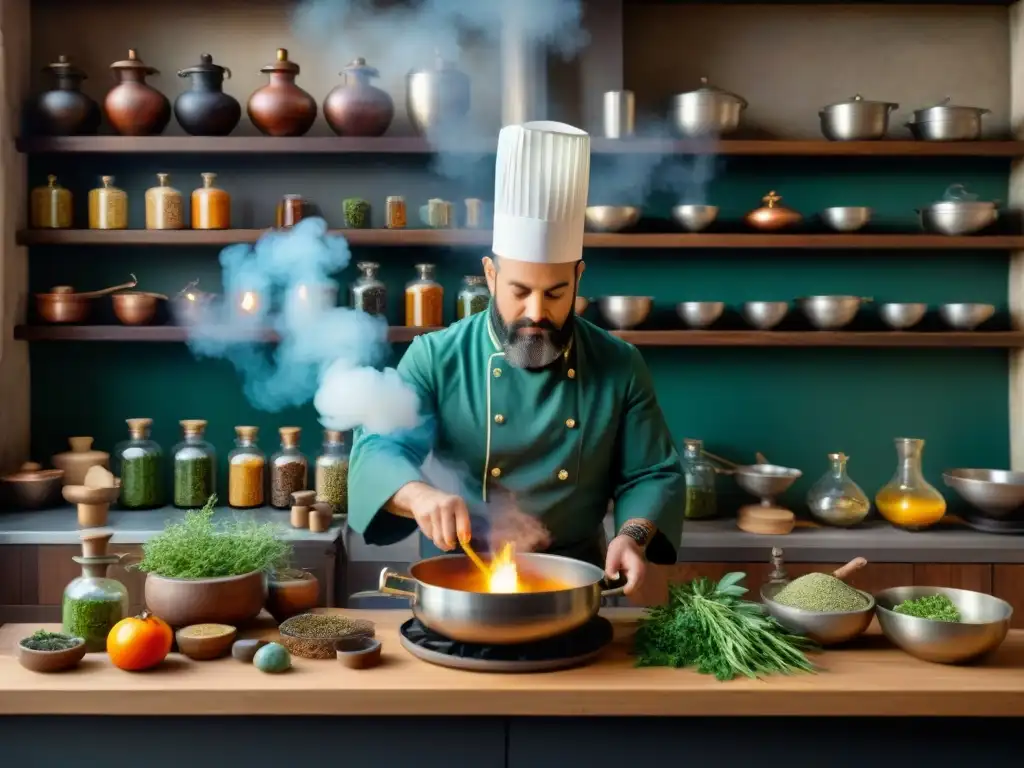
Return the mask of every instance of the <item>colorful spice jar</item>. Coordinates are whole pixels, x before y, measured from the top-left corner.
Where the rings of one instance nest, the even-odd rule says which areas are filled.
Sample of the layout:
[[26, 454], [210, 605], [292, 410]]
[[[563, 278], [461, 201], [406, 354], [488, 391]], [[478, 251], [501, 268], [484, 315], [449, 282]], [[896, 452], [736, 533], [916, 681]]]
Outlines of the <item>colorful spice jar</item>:
[[116, 462], [115, 473], [120, 479], [121, 485], [119, 500], [121, 507], [128, 509], [150, 509], [162, 505], [162, 471], [163, 457], [161, 447], [149, 437], [153, 419], [145, 418], [126, 419], [129, 429], [129, 439], [119, 444], [115, 449], [114, 454]]
[[308, 489], [308, 461], [299, 448], [301, 430], [297, 427], [280, 427], [281, 449], [271, 457], [271, 475], [270, 479], [271, 495], [271, 505], [279, 509], [287, 509], [292, 505], [292, 493]]
[[443, 319], [443, 302], [444, 294], [443, 287], [434, 279], [436, 268], [434, 264], [417, 264], [416, 268], [419, 274], [418, 278], [408, 283], [405, 291], [406, 303], [406, 327], [436, 327], [442, 325]]
[[114, 532], [95, 530], [81, 532], [82, 555], [73, 557], [74, 561], [82, 566], [82, 575], [69, 582], [62, 596], [62, 630], [66, 635], [84, 638], [87, 652], [101, 652], [106, 650], [107, 637], [113, 626], [128, 614], [129, 604], [128, 591], [122, 583], [107, 576], [107, 568], [120, 562], [120, 556], [107, 554], [107, 546]]
[[145, 215], [146, 229], [153, 230], [175, 230], [184, 228], [184, 218], [183, 201], [181, 192], [168, 185], [169, 173], [157, 173], [158, 184], [145, 192]]
[[47, 180], [47, 185], [38, 187], [32, 190], [30, 202], [30, 219], [32, 227], [38, 229], [66, 229], [72, 227], [72, 196], [71, 192], [59, 184], [55, 175], [48, 175]]
[[215, 187], [216, 173], [201, 173], [203, 186], [193, 191], [191, 197], [191, 223], [193, 229], [210, 230], [231, 229], [231, 197], [225, 190]]
[[174, 447], [172, 453], [174, 481], [173, 492], [173, 502], [176, 507], [186, 509], [201, 508], [215, 492], [216, 480], [216, 453], [213, 445], [204, 439], [204, 434], [207, 424], [206, 420], [182, 420], [180, 424], [183, 430], [183, 441]]
[[348, 510], [348, 489], [349, 451], [345, 443], [342, 432], [328, 429], [324, 431], [324, 440], [322, 452], [316, 459], [315, 486], [317, 502], [330, 504], [335, 514], [346, 514]]
[[234, 508], [245, 509], [262, 506], [264, 502], [265, 470], [266, 458], [256, 443], [259, 428], [251, 426], [236, 426], [236, 448], [231, 451], [228, 458], [229, 470], [229, 505]]
[[490, 295], [485, 276], [481, 275], [470, 275], [464, 277], [462, 287], [457, 297], [457, 316], [459, 320], [487, 309], [490, 301]]
[[369, 228], [371, 219], [370, 214], [370, 206], [367, 201], [357, 198], [351, 198], [343, 200], [343, 207], [345, 223], [345, 228], [358, 229], [362, 229]]
[[122, 190], [114, 186], [114, 176], [101, 176], [101, 187], [90, 190], [88, 197], [88, 212], [89, 228], [109, 230], [126, 229], [128, 224], [127, 194]]

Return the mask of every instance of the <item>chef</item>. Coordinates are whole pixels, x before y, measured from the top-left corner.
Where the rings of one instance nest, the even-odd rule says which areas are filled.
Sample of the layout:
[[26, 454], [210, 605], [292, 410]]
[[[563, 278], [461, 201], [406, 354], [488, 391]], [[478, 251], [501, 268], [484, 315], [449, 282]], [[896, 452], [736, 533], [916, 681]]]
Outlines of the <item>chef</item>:
[[[417, 337], [398, 364], [398, 372], [420, 397], [422, 422], [416, 429], [383, 435], [357, 431], [349, 463], [349, 524], [371, 544], [387, 545], [420, 529], [422, 555], [454, 550], [478, 531], [474, 511], [501, 498], [544, 526], [541, 550], [594, 563], [611, 577], [624, 576], [628, 595], [643, 581], [646, 563], [674, 564], [680, 538], [685, 487], [681, 463], [655, 395], [650, 373], [636, 348], [575, 315], [574, 304], [583, 270], [582, 251], [590, 165], [589, 135], [575, 127], [555, 122], [534, 122], [502, 128], [497, 151], [492, 254], [482, 260], [492, 298], [489, 308], [440, 331]], [[432, 485], [423, 464], [429, 458], [466, 471], [461, 493]], [[612, 502], [616, 535], [607, 545], [602, 523]]]

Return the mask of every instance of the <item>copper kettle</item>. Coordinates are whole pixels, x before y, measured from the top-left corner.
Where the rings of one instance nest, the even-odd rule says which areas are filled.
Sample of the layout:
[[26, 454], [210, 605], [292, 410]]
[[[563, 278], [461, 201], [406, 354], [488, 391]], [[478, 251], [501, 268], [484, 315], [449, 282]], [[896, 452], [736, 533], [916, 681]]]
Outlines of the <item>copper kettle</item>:
[[761, 199], [766, 205], [754, 210], [745, 217], [748, 224], [757, 229], [764, 231], [775, 231], [799, 223], [802, 219], [802, 215], [791, 209], [778, 205], [783, 199], [773, 190]]

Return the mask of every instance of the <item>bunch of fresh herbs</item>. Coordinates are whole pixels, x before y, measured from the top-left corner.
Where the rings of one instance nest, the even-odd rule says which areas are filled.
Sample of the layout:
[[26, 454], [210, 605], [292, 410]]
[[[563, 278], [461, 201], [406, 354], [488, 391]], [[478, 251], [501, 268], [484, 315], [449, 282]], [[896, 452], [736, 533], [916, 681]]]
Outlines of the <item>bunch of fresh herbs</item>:
[[906, 600], [894, 607], [895, 613], [931, 620], [957, 623], [961, 621], [961, 616], [955, 604], [945, 595], [937, 594], [910, 600]]
[[266, 571], [286, 567], [292, 550], [291, 545], [280, 539], [277, 527], [272, 524], [259, 524], [250, 519], [237, 519], [219, 526], [214, 524], [213, 518], [216, 496], [211, 496], [203, 509], [187, 511], [182, 522], [169, 525], [143, 545], [143, 558], [137, 567], [142, 571], [169, 578], [200, 579], [242, 575], [256, 571]]
[[748, 590], [740, 584], [746, 575], [736, 572], [727, 574], [718, 582], [705, 578], [697, 578], [687, 583], [670, 585], [668, 604], [648, 609], [648, 616], [642, 620], [635, 639], [636, 666], [694, 667], [699, 673], [710, 674], [723, 681], [739, 676], [754, 678], [774, 673], [814, 672], [814, 668], [803, 651], [816, 647], [809, 639], [788, 632], [758, 604], [742, 599]]

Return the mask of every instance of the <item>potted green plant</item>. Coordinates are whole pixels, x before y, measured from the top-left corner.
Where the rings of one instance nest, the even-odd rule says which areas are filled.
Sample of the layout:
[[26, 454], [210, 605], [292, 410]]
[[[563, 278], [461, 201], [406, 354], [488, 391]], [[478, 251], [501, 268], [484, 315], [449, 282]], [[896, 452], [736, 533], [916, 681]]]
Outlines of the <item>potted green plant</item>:
[[267, 574], [286, 568], [292, 551], [291, 545], [279, 538], [278, 528], [271, 524], [259, 524], [252, 520], [238, 519], [217, 525], [212, 521], [216, 497], [212, 495], [203, 509], [187, 511], [182, 522], [170, 524], [143, 545], [143, 557], [136, 567], [146, 573], [145, 599], [148, 609], [174, 627], [205, 623], [239, 624], [255, 618], [265, 605]]

